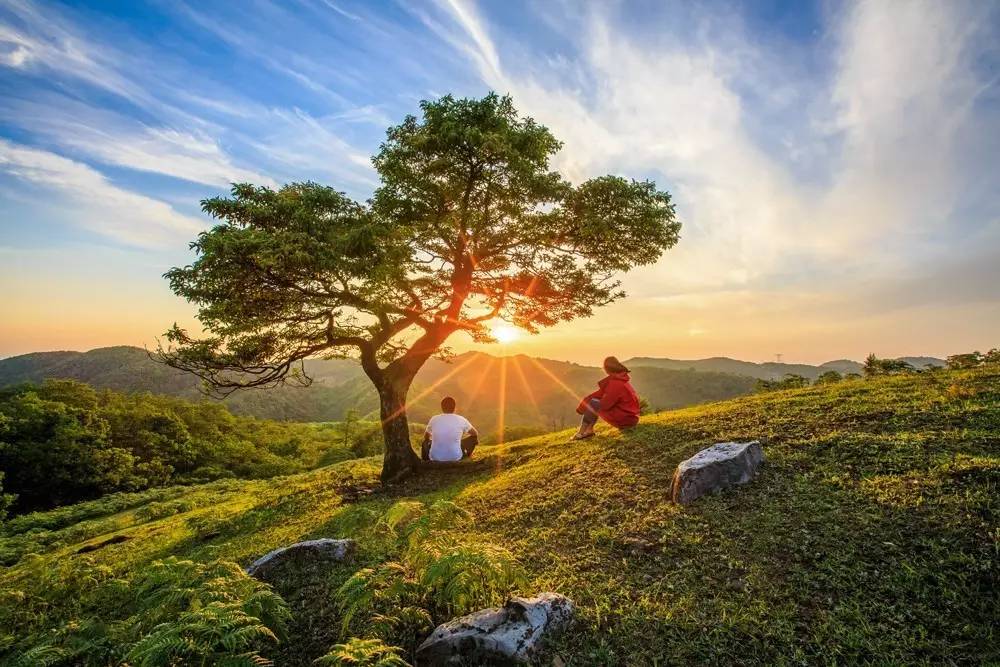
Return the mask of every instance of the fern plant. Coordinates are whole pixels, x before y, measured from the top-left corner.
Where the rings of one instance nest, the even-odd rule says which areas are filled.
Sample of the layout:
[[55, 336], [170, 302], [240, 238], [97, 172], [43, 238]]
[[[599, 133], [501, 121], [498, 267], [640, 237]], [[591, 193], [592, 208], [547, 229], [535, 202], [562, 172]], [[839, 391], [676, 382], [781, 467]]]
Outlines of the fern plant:
[[130, 582], [110, 580], [103, 587], [109, 591], [103, 609], [115, 608], [110, 601], [129, 599], [121, 619], [106, 622], [96, 619], [68, 622], [58, 629], [26, 637], [16, 648], [18, 653], [11, 663], [18, 666], [53, 665], [171, 665], [184, 664], [258, 666], [272, 664], [260, 652], [278, 642], [290, 617], [288, 606], [270, 587], [248, 576], [234, 563], [222, 561], [203, 563], [168, 558], [151, 564], [139, 578]]
[[391, 646], [378, 639], [364, 639], [352, 638], [344, 643], [335, 645], [331, 648], [330, 652], [314, 661], [314, 664], [335, 667], [411, 667], [401, 656], [401, 649], [395, 646]]
[[440, 501], [428, 507], [416, 501], [404, 501], [393, 506], [386, 513], [380, 524], [400, 541], [399, 558], [376, 567], [359, 570], [338, 589], [336, 599], [341, 612], [343, 636], [349, 636], [352, 628], [360, 629], [380, 640], [404, 647], [411, 652], [438, 623], [481, 607], [495, 604], [524, 582], [521, 567], [509, 552], [491, 545], [463, 543], [443, 530], [453, 532], [471, 521], [469, 513], [451, 502]]
[[283, 636], [290, 612], [285, 601], [267, 585], [249, 576], [235, 563], [224, 561], [201, 563], [169, 557], [150, 566], [135, 587], [135, 597], [139, 602], [138, 613], [134, 618], [135, 626], [141, 631], [170, 620], [184, 611], [218, 603], [238, 609], [248, 616], [257, 619], [277, 636]]
[[199, 664], [228, 665], [232, 667], [259, 667], [273, 664], [258, 652], [266, 644], [276, 644], [279, 640], [273, 631], [261, 623], [260, 619], [247, 614], [236, 604], [217, 601], [182, 613], [176, 620], [159, 624], [132, 647], [126, 656], [126, 661], [139, 667], [180, 664]]

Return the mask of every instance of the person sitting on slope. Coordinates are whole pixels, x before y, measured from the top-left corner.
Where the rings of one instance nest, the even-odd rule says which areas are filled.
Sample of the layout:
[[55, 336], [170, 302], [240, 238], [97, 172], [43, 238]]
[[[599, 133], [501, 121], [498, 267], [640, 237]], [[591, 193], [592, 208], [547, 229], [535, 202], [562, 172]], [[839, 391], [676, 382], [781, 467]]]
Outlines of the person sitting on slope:
[[466, 418], [455, 413], [456, 401], [453, 397], [447, 396], [441, 400], [442, 413], [431, 417], [426, 426], [421, 456], [424, 461], [457, 461], [471, 456], [478, 443], [478, 432]]
[[598, 382], [598, 390], [583, 398], [576, 410], [582, 417], [580, 428], [572, 439], [577, 440], [587, 439], [595, 435], [594, 427], [599, 417], [610, 424], [620, 429], [626, 429], [635, 426], [639, 420], [640, 406], [639, 397], [629, 381], [629, 370], [612, 355], [604, 360], [603, 367], [608, 376]]

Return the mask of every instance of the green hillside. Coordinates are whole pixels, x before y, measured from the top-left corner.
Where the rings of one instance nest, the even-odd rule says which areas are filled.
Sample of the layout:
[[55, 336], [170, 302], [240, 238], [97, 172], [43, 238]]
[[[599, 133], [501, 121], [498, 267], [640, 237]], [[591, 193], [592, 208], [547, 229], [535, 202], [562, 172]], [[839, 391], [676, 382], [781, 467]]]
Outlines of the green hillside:
[[[508, 435], [565, 428], [576, 421], [577, 398], [592, 391], [603, 374], [600, 368], [525, 356], [498, 357], [477, 352], [459, 355], [448, 362], [432, 359], [421, 369], [410, 392], [410, 418], [421, 423], [439, 411], [439, 399], [448, 393], [459, 399], [460, 409], [484, 433], [497, 440], [501, 423]], [[36, 353], [0, 360], [0, 386], [56, 378], [68, 378], [85, 382], [97, 388], [129, 392], [147, 391], [193, 400], [204, 400], [197, 377], [155, 362], [140, 348], [122, 346], [79, 352]], [[334, 421], [343, 419], [350, 410], [374, 417], [379, 409], [374, 387], [354, 360], [306, 360], [306, 371], [314, 381], [310, 387], [291, 386], [235, 392], [222, 401], [233, 414], [294, 421]], [[747, 376], [679, 369], [637, 368], [632, 381], [653, 410], [662, 410], [749, 394], [755, 383]]]
[[[46, 379], [72, 379], [87, 383], [96, 388], [128, 392], [149, 392], [191, 400], [201, 400], [205, 398], [200, 388], [200, 380], [195, 376], [154, 362], [143, 349], [130, 346], [116, 346], [81, 352], [40, 352], [0, 360], [0, 386], [29, 382], [38, 383]], [[358, 402], [351, 392], [342, 390], [340, 385], [361, 378], [360, 368], [355, 362], [344, 360], [317, 361], [309, 369], [321, 380], [318, 385], [306, 388], [289, 386], [266, 391], [236, 392], [222, 401], [233, 414], [269, 419], [297, 421], [329, 421], [339, 419]]]
[[[262, 654], [282, 665], [305, 665], [347, 637], [374, 637], [402, 647], [404, 659], [432, 622], [499, 601], [507, 591], [559, 591], [577, 602], [580, 619], [551, 649], [568, 665], [885, 663], [889, 664], [996, 664], [1000, 659], [995, 623], [1000, 616], [1000, 368], [875, 378], [754, 396], [650, 416], [631, 433], [602, 429], [594, 440], [570, 444], [567, 431], [478, 450], [474, 461], [425, 475], [388, 491], [377, 488], [378, 461], [365, 458], [275, 480], [231, 481], [123, 495], [14, 519], [5, 524], [0, 554], [11, 566], [0, 573], [0, 643], [8, 660], [35, 646], [26, 660], [50, 655], [53, 664], [120, 664], [128, 653], [133, 664], [212, 650]], [[762, 438], [767, 462], [756, 481], [683, 507], [666, 501], [675, 464], [714, 441]], [[245, 565], [274, 547], [320, 536], [358, 539], [357, 561], [319, 574], [291, 573], [275, 586], [289, 608], [225, 562]]]
[[[11, 512], [48, 509], [120, 491], [132, 491], [177, 484], [195, 484], [225, 478], [267, 478], [305, 471], [344, 460], [383, 452], [381, 423], [363, 421], [310, 423], [265, 420], [233, 416], [221, 403], [199, 402], [141, 392], [129, 393], [100, 390], [74, 380], [47, 380], [40, 384], [22, 384], [0, 389], [0, 489], [16, 495]], [[411, 425], [418, 433], [422, 427], [414, 421]]]

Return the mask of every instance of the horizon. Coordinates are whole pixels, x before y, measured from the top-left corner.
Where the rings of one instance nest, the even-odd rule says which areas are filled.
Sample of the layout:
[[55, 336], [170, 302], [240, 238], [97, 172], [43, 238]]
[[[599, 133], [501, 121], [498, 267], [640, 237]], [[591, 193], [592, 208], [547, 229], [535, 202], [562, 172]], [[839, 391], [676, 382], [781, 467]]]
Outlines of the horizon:
[[273, 186], [312, 179], [364, 201], [378, 182], [369, 161], [388, 127], [417, 112], [419, 99], [509, 92], [520, 112], [547, 126], [565, 144], [553, 165], [575, 183], [606, 172], [655, 182], [673, 195], [682, 226], [680, 243], [655, 264], [622, 276], [628, 297], [583, 319], [488, 346], [458, 336], [448, 342], [455, 352], [479, 351], [498, 356], [521, 354], [594, 366], [606, 355], [694, 360], [719, 356], [762, 363], [809, 363], [878, 357], [936, 357], [996, 347], [1000, 323], [1000, 161], [999, 6], [986, 3], [791, 3], [655, 7], [638, 3], [514, 6], [455, 0], [402, 8], [399, 4], [303, 0], [294, 10], [263, 0], [249, 13], [234, 5], [111, 3], [96, 7], [22, 0], [0, 4], [0, 286], [4, 316], [0, 331], [0, 359], [33, 352], [86, 350], [119, 345], [150, 346], [175, 321], [197, 332], [193, 307], [171, 293], [162, 273], [193, 260], [187, 244], [212, 223], [199, 209], [199, 199], [226, 193], [232, 180]]
[[[723, 359], [754, 364], [801, 365], [820, 367], [827, 364], [845, 361], [863, 363], [864, 359], [832, 358], [817, 363], [786, 359], [776, 360], [758, 360], [744, 359], [722, 355], [718, 355], [696, 358], [679, 358], [663, 356], [635, 355], [624, 360], [629, 362], [635, 359], [644, 359], [667, 360], [675, 362], [700, 362], [717, 359]], [[450, 363], [450, 359], [471, 355], [483, 355], [500, 360], [521, 357], [530, 357], [542, 361], [550, 361], [558, 363], [567, 363], [585, 367], [600, 367], [600, 359], [590, 362], [526, 354], [522, 352], [510, 352], [505, 354], [496, 349], [473, 349], [455, 353], [444, 363]], [[142, 346], [123, 344], [117, 345], [101, 346], [85, 350], [58, 349], [37, 351], [0, 357], [0, 362], [22, 356], [33, 354], [53, 354], [64, 353], [85, 354], [104, 349], [111, 349], [121, 347], [143, 349]], [[908, 355], [894, 355], [887, 357], [892, 359], [915, 358], [931, 358], [944, 361], [948, 355], [906, 354]], [[305, 359], [311, 361], [331, 360], [318, 356]], [[332, 358], [351, 361], [358, 361], [353, 357]], [[502, 345], [493, 347], [507, 347]]]

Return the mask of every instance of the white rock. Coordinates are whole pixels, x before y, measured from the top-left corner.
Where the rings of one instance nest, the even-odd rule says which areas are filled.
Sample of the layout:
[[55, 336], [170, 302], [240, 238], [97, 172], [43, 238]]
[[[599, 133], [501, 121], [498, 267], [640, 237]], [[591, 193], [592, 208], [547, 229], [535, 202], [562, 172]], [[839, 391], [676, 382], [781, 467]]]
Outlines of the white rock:
[[481, 610], [441, 625], [420, 645], [415, 656], [419, 666], [456, 665], [516, 664], [527, 663], [538, 656], [545, 640], [563, 631], [569, 624], [574, 613], [574, 605], [568, 598], [556, 593], [546, 592], [532, 598], [512, 597], [502, 608]]
[[322, 538], [297, 543], [270, 551], [250, 565], [247, 569], [247, 574], [265, 580], [277, 566], [292, 561], [302, 565], [308, 565], [323, 562], [340, 562], [348, 558], [353, 552], [356, 545], [353, 539], [342, 539]]
[[749, 442], [729, 442], [712, 445], [679, 464], [674, 475], [671, 491], [672, 500], [684, 504], [691, 502], [704, 494], [720, 490], [734, 485], [747, 483], [755, 477], [764, 458], [761, 446], [757, 440]]

